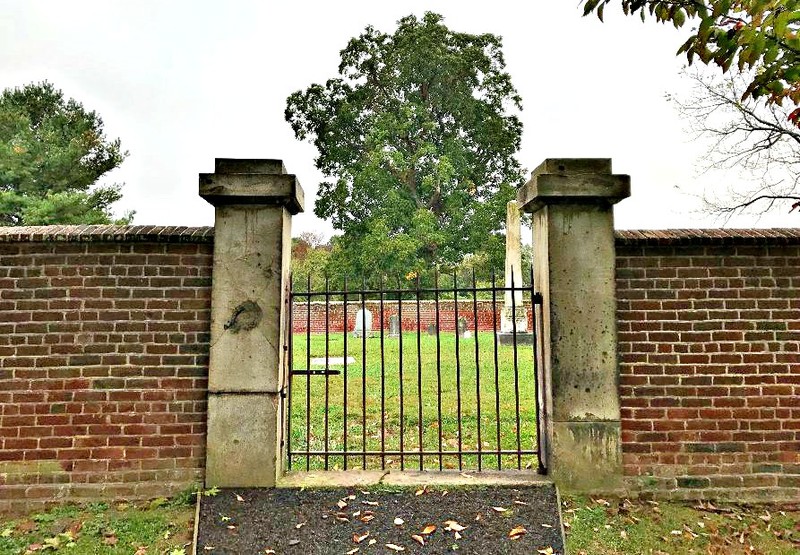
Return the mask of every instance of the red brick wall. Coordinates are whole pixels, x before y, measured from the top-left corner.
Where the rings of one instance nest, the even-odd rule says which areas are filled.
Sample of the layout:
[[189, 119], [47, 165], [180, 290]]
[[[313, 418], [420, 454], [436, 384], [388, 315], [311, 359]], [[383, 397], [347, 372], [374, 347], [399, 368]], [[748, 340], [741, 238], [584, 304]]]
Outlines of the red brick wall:
[[[500, 332], [503, 304], [503, 299], [500, 295], [493, 307], [492, 300], [477, 300], [477, 312], [473, 300], [458, 300], [458, 317], [467, 319], [467, 329], [474, 332], [476, 311], [479, 331], [492, 331], [495, 325]], [[436, 324], [437, 320], [435, 302], [428, 300], [420, 301], [419, 314], [418, 318], [416, 300], [404, 300], [402, 304], [402, 327], [404, 331], [416, 331], [418, 319], [422, 332], [426, 331], [429, 325]], [[444, 331], [455, 331], [456, 325], [455, 304], [452, 299], [441, 299], [439, 303], [439, 330]], [[341, 333], [344, 328], [344, 304], [340, 301], [330, 301], [327, 313], [327, 326], [330, 333]], [[308, 326], [308, 304], [303, 300], [295, 300], [293, 307], [293, 333], [305, 333]], [[311, 301], [311, 333], [324, 333], [326, 328], [326, 303]], [[363, 304], [372, 314], [372, 330], [379, 330], [381, 326], [381, 307], [379, 301], [368, 300]], [[383, 328], [388, 333], [391, 316], [398, 314], [398, 304], [396, 300], [388, 301], [383, 302]], [[357, 313], [361, 308], [361, 301], [348, 301], [347, 308], [348, 317], [347, 326], [349, 332], [354, 329]], [[532, 329], [532, 313], [529, 302], [526, 298], [524, 305], [527, 310], [528, 330]]]
[[800, 230], [777, 230], [772, 233], [750, 231], [618, 233], [617, 245], [617, 286], [624, 467], [626, 475], [638, 477], [638, 486], [672, 490], [679, 496], [709, 495], [720, 488], [745, 488], [729, 494], [735, 498], [800, 498]]
[[201, 481], [204, 458], [212, 248], [211, 229], [89, 227], [0, 229], [0, 509], [52, 499], [82, 499], [104, 497], [143, 497], [163, 495]]

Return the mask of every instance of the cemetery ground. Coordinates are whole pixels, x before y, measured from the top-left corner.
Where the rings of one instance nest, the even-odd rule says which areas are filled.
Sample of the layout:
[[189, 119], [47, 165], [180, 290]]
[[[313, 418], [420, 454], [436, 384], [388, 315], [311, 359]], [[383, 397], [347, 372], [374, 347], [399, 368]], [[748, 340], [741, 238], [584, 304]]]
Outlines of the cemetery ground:
[[[653, 554], [657, 555], [722, 554], [790, 555], [800, 551], [800, 506], [741, 506], [722, 503], [654, 502], [607, 498], [562, 497], [562, 512], [565, 524], [567, 552], [574, 555]], [[63, 505], [31, 514], [0, 516], [0, 554], [6, 555], [47, 553], [129, 555], [181, 555], [191, 553], [191, 532], [195, 509], [191, 491], [170, 500], [160, 499], [149, 502], [109, 502], [83, 506]], [[498, 553], [497, 545], [508, 544], [533, 546], [525, 541], [527, 536], [512, 541], [507, 535], [515, 525], [514, 512], [507, 516], [482, 503], [480, 513], [486, 513], [497, 526], [496, 545], [483, 545], [480, 554]], [[417, 497], [415, 490], [388, 490], [390, 494], [442, 504], [451, 494], [455, 500], [457, 490], [444, 497], [442, 488], [430, 488]], [[394, 553], [382, 543], [369, 544], [369, 537], [356, 544], [351, 538], [349, 547], [342, 554], [358, 547], [357, 555]], [[307, 553], [307, 545], [299, 544], [282, 551], [266, 545], [251, 553], [267, 554], [271, 548], [278, 554]], [[429, 553], [409, 536], [422, 530], [406, 530], [409, 534], [404, 539], [405, 553]], [[475, 513], [454, 518], [467, 529], [460, 533], [465, 537], [476, 529]], [[217, 519], [227, 535], [242, 534], [223, 514]], [[393, 528], [395, 515], [381, 513], [380, 508], [370, 507], [378, 518], [385, 519]], [[318, 523], [311, 522], [299, 528], [290, 527], [298, 534], [306, 528], [312, 538]], [[338, 511], [337, 506], [319, 505], [320, 523], [323, 515]], [[481, 500], [482, 491], [463, 489], [461, 494]], [[237, 504], [236, 491], [220, 491], [216, 496], [228, 496]], [[438, 539], [455, 533], [443, 531], [444, 523], [438, 522]], [[511, 498], [506, 500], [509, 510], [518, 507]], [[477, 553], [463, 548], [452, 553]], [[265, 515], [273, 514], [269, 507], [261, 507]], [[455, 515], [460, 510], [451, 503]], [[201, 550], [206, 553], [214, 554], [216, 550]], [[366, 498], [358, 489], [353, 493]], [[378, 495], [382, 492], [374, 490], [370, 495]], [[538, 549], [528, 552], [537, 555]]]
[[[500, 456], [502, 468], [536, 469], [536, 422], [535, 388], [532, 345], [497, 345], [492, 332], [480, 332], [475, 336], [457, 339], [454, 331], [442, 331], [439, 335], [406, 331], [400, 337], [380, 336], [375, 332], [366, 338], [348, 334], [346, 355], [354, 360], [346, 368], [347, 408], [345, 415], [345, 370], [343, 365], [329, 366], [337, 375], [295, 375], [291, 387], [291, 449], [295, 451], [343, 451], [346, 428], [348, 451], [407, 451], [408, 455], [348, 455], [347, 468], [421, 469], [478, 469], [478, 456], [474, 454], [456, 455], [457, 450], [482, 451], [480, 468], [498, 469], [497, 449], [530, 452], [523, 455], [509, 454]], [[326, 338], [324, 334], [293, 334], [292, 365], [295, 370], [324, 370], [324, 363], [314, 364], [314, 359], [345, 358], [345, 337], [339, 332]], [[292, 456], [292, 470], [325, 469], [326, 456]], [[344, 456], [328, 455], [327, 469], [344, 470]], [[416, 454], [422, 451], [452, 451], [444, 456]]]

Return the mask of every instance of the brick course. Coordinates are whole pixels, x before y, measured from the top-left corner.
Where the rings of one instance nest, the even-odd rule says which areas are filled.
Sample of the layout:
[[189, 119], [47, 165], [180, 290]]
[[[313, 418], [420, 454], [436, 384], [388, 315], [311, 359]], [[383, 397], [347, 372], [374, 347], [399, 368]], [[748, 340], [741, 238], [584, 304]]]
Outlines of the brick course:
[[669, 232], [620, 232], [617, 239], [617, 294], [624, 467], [636, 486], [671, 491], [676, 497], [727, 496], [737, 499], [799, 499], [800, 467], [800, 230], [688, 230]]
[[11, 509], [54, 499], [89, 499], [101, 497], [145, 497], [167, 494], [201, 480], [204, 459], [212, 249], [212, 231], [207, 228], [178, 228], [91, 226], [47, 228], [0, 228], [0, 508]]

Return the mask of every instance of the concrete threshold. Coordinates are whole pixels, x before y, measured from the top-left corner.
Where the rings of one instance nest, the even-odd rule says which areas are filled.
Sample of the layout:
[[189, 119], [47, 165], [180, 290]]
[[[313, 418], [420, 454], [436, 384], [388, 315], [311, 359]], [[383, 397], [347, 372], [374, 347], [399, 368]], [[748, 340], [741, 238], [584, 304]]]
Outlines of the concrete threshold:
[[295, 471], [287, 473], [278, 481], [277, 487], [292, 488], [363, 487], [380, 485], [403, 486], [413, 487], [423, 486], [531, 486], [551, 484], [552, 480], [533, 471], [516, 470], [471, 472], [447, 471], [352, 470], [348, 471]]

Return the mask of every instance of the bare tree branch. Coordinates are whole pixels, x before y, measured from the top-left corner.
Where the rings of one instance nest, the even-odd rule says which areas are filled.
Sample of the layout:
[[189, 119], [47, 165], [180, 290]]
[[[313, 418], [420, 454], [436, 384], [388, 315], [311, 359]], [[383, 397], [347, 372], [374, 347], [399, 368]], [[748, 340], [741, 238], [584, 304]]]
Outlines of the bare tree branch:
[[700, 162], [703, 173], [713, 170], [732, 170], [746, 183], [728, 191], [718, 189], [704, 195], [707, 211], [728, 217], [743, 212], [764, 213], [784, 203], [780, 201], [800, 200], [800, 129], [794, 127], [788, 119], [791, 108], [754, 102], [751, 98], [742, 101], [742, 95], [753, 76], [743, 73], [719, 77], [697, 69], [687, 70], [683, 73], [691, 82], [692, 90], [688, 96], [668, 96], [687, 123], [688, 129], [696, 139], [707, 142], [706, 152]]

